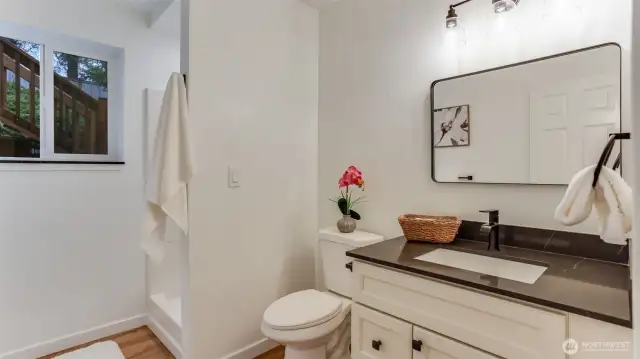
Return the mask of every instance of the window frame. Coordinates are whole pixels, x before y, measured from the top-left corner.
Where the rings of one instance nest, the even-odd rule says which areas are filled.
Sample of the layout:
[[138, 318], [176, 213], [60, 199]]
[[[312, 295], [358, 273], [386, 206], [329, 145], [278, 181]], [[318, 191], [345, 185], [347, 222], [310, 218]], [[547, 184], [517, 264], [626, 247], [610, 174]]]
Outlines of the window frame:
[[[0, 157], [0, 162], [39, 163], [59, 163], [98, 164], [102, 163], [115, 164], [124, 164], [123, 143], [124, 91], [124, 50], [95, 42], [33, 29], [26, 29], [19, 26], [12, 27], [13, 32], [3, 27], [0, 36], [17, 40], [30, 42], [40, 46], [40, 152], [39, 157]], [[108, 98], [107, 133], [108, 139], [107, 154], [77, 154], [55, 153], [54, 148], [55, 122], [53, 53], [60, 52], [107, 62], [107, 86]]]

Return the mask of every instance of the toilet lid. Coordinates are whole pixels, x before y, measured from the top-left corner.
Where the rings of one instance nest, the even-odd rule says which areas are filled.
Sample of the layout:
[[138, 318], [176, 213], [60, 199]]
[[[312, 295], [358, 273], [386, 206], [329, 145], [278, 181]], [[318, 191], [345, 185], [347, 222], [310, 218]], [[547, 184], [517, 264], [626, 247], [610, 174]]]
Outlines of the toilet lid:
[[340, 313], [342, 306], [342, 301], [328, 294], [320, 292], [316, 290], [305, 290], [288, 295], [274, 302], [264, 313], [264, 322], [272, 328], [282, 330], [290, 330], [308, 328], [321, 324], [330, 320], [335, 317]]

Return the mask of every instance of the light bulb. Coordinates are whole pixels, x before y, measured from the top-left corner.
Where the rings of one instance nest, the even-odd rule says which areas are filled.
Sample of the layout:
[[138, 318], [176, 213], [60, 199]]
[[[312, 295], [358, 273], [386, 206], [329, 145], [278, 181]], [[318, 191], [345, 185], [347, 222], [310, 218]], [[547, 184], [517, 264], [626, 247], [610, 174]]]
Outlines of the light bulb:
[[521, 0], [492, 0], [492, 3], [494, 7], [494, 12], [499, 13], [507, 12], [513, 9], [517, 6], [520, 1]]
[[449, 28], [454, 28], [458, 26], [458, 17], [453, 6], [450, 6], [447, 17], [446, 18], [446, 27]]

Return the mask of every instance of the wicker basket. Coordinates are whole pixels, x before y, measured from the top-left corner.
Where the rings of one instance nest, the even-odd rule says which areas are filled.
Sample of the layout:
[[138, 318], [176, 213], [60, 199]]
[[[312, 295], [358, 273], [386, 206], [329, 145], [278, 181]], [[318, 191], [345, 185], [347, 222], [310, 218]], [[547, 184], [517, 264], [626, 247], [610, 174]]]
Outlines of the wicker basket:
[[423, 215], [407, 214], [399, 217], [398, 220], [407, 240], [414, 241], [440, 243], [449, 243], [454, 240], [462, 221], [459, 217], [447, 216], [435, 216]]

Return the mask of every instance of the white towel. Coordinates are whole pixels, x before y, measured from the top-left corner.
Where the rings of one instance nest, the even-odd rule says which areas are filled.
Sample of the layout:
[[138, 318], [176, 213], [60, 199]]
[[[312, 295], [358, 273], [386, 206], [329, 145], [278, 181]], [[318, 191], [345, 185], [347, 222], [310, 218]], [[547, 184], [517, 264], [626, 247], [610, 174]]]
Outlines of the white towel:
[[583, 222], [588, 218], [594, 208], [598, 221], [600, 236], [605, 242], [622, 245], [626, 244], [627, 235], [632, 229], [633, 207], [632, 190], [616, 172], [606, 167], [603, 167], [595, 189], [592, 186], [594, 172], [596, 165], [583, 169], [573, 177], [563, 199], [557, 208], [555, 214], [555, 218], [562, 223], [569, 226]]
[[172, 219], [187, 237], [189, 229], [187, 199], [187, 185], [193, 175], [194, 168], [188, 128], [188, 109], [186, 88], [182, 74], [174, 73], [169, 80], [164, 97], [155, 140], [153, 156], [150, 163], [147, 181], [146, 195], [148, 211], [146, 231], [143, 236], [142, 247], [155, 262], [160, 262], [164, 255], [164, 230], [166, 229], [167, 219]]

